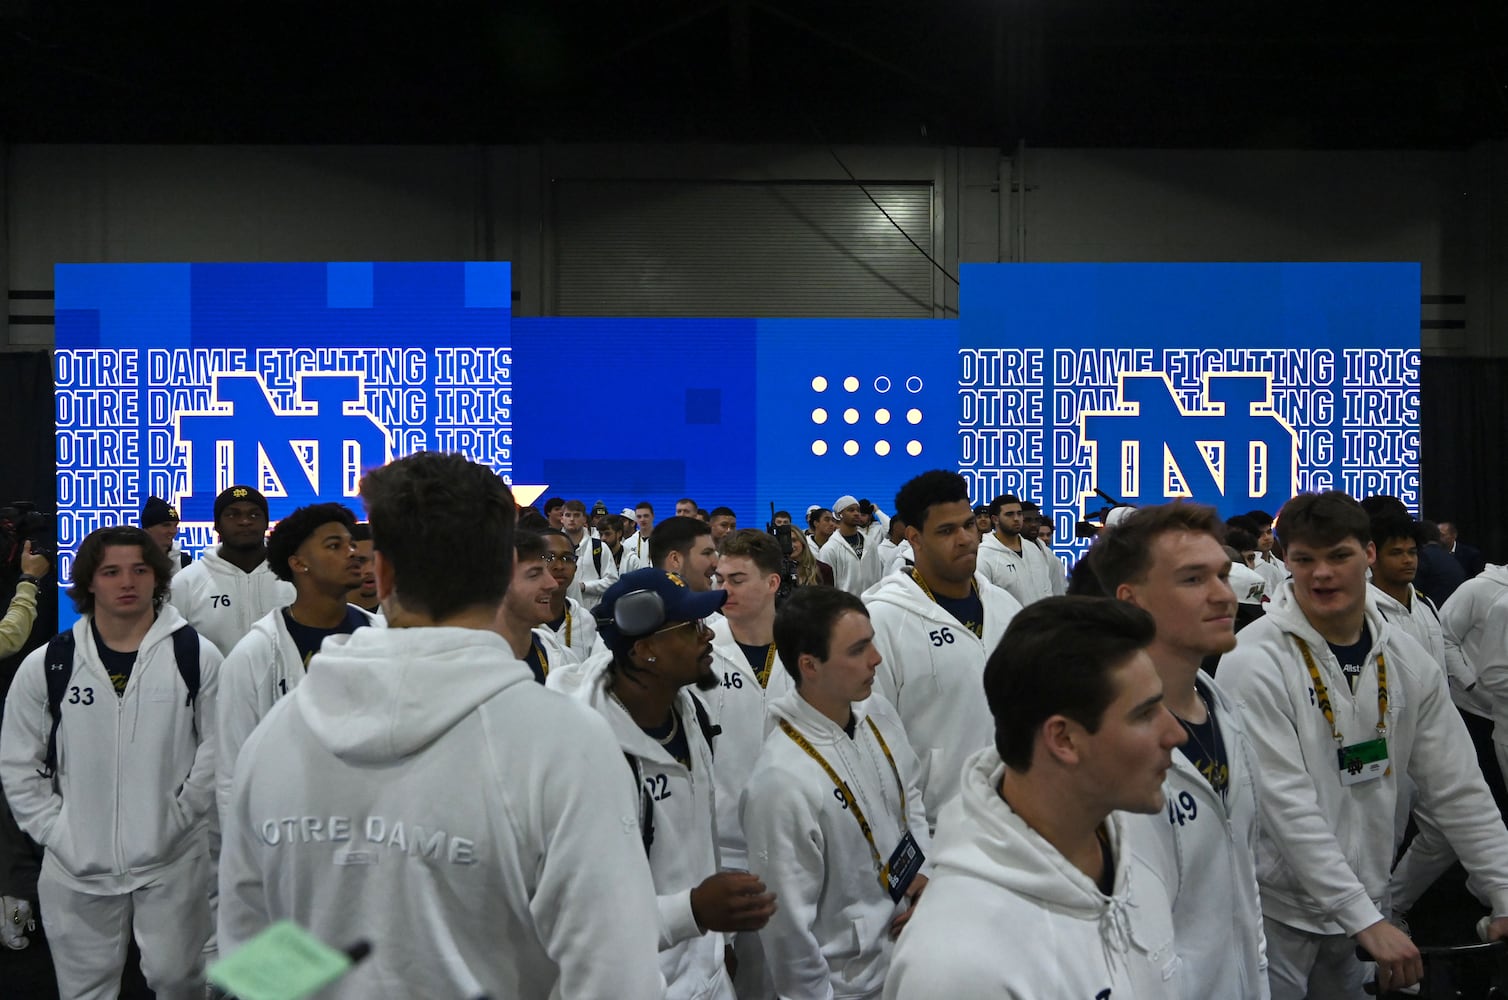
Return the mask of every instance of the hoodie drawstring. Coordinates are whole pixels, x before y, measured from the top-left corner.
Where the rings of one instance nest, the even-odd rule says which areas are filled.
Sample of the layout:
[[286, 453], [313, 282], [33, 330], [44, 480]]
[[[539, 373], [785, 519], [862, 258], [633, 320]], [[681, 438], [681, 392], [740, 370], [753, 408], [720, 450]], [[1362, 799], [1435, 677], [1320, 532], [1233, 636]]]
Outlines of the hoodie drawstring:
[[1131, 899], [1129, 893], [1125, 898], [1110, 896], [1099, 920], [1099, 928], [1102, 946], [1107, 969], [1113, 969], [1116, 964], [1127, 968], [1125, 956], [1132, 946], [1131, 927], [1132, 917], [1129, 911], [1137, 907]]

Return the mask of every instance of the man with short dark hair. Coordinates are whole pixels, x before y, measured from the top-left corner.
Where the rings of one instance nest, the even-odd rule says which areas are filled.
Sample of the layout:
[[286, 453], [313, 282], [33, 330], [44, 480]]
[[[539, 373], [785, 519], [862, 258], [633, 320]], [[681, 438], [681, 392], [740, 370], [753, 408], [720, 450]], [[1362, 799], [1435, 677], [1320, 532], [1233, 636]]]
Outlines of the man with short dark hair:
[[[640, 797], [637, 829], [654, 878], [660, 911], [660, 962], [667, 984], [667, 997], [732, 1000], [734, 992], [727, 970], [723, 934], [761, 929], [774, 911], [775, 900], [756, 877], [745, 872], [718, 871], [714, 798], [714, 728], [689, 687], [709, 690], [720, 682], [713, 672], [712, 634], [704, 620], [724, 603], [723, 591], [695, 592], [676, 574], [653, 568], [624, 576], [606, 591], [594, 614], [612, 656], [594, 659], [581, 671], [551, 674], [549, 685], [599, 712], [611, 725], [630, 769], [614, 768], [624, 788], [636, 788]], [[623, 813], [608, 814], [614, 826]]]
[[566, 501], [559, 497], [550, 497], [544, 503], [543, 512], [550, 528], [557, 530], [564, 530], [563, 518]]
[[632, 517], [637, 529], [633, 535], [626, 538], [624, 542], [625, 555], [620, 568], [620, 575], [649, 566], [649, 542], [654, 526], [654, 507], [647, 501], [642, 501], [633, 509]]
[[593, 604], [620, 574], [617, 565], [611, 553], [599, 538], [594, 537], [587, 527], [588, 522], [586, 508], [581, 500], [567, 500], [562, 511], [562, 529], [575, 547], [578, 559], [576, 574], [569, 588], [569, 595], [585, 605]]
[[492, 470], [457, 455], [419, 452], [367, 473], [360, 486], [374, 538], [378, 587], [389, 629], [363, 629], [315, 654], [303, 683], [275, 705], [244, 746], [236, 770], [221, 866], [220, 941], [227, 954], [278, 919], [294, 920], [324, 942], [373, 941], [371, 955], [323, 992], [330, 997], [662, 997], [665, 991], [655, 960], [657, 914], [650, 877], [631, 818], [636, 804], [613, 736], [593, 713], [542, 689], [493, 627], [511, 571], [515, 506], [507, 487]]
[[787, 511], [782, 510], [777, 512], [773, 515], [772, 524], [776, 527], [787, 526], [792, 523], [791, 514]]
[[718, 567], [718, 552], [712, 541], [710, 526], [697, 518], [678, 516], [662, 521], [651, 538], [650, 555], [653, 567], [674, 573], [681, 577], [692, 590], [700, 591], [710, 590]]
[[736, 529], [736, 516], [732, 509], [725, 506], [720, 506], [713, 509], [708, 522], [711, 529], [714, 544], [721, 553], [723, 541]]
[[221, 668], [217, 713], [216, 776], [217, 803], [222, 813], [228, 806], [236, 762], [243, 744], [274, 704], [303, 680], [310, 661], [329, 635], [347, 635], [374, 622], [374, 615], [347, 602], [347, 596], [353, 584], [359, 585], [362, 569], [351, 534], [355, 516], [341, 504], [323, 503], [299, 508], [280, 521], [269, 537], [267, 565], [276, 577], [293, 585], [295, 596], [293, 602], [260, 618], [230, 652]]
[[380, 612], [376, 591], [375, 574], [373, 567], [373, 553], [370, 526], [364, 522], [357, 522], [351, 529], [351, 537], [356, 549], [356, 555], [362, 569], [362, 579], [359, 585], [348, 592], [347, 602], [375, 615]]
[[957, 793], [965, 758], [989, 742], [992, 725], [987, 708], [977, 695], [986, 659], [1021, 606], [1012, 596], [976, 573], [978, 538], [964, 478], [955, 472], [934, 469], [908, 481], [896, 495], [896, 506], [913, 549], [914, 566], [889, 575], [865, 595], [882, 658], [876, 682], [878, 691], [895, 707], [923, 764], [922, 790], [929, 822], [934, 824], [941, 807]]
[[568, 595], [579, 568], [579, 550], [564, 531], [549, 529], [541, 532], [545, 548], [540, 560], [558, 583], [558, 587], [549, 593], [551, 616], [544, 626], [551, 631], [564, 654], [574, 661], [581, 662], [604, 649], [599, 639], [590, 609], [575, 598]]
[[1445, 550], [1454, 557], [1461, 566], [1466, 580], [1474, 579], [1486, 567], [1486, 561], [1480, 550], [1459, 541], [1457, 527], [1453, 521], [1439, 521], [1438, 526], [1441, 538], [1440, 543]]
[[1483, 781], [1468, 735], [1449, 698], [1443, 673], [1416, 641], [1387, 620], [1368, 597], [1367, 572], [1375, 557], [1367, 514], [1355, 500], [1338, 491], [1299, 495], [1285, 504], [1276, 523], [1291, 577], [1263, 617], [1243, 630], [1236, 651], [1223, 657], [1220, 683], [1243, 707], [1262, 776], [1258, 871], [1273, 1000], [1317, 996], [1342, 1000], [1362, 997], [1365, 968], [1353, 955], [1358, 943], [1376, 959], [1379, 990], [1402, 990], [1422, 978], [1419, 949], [1382, 914], [1396, 848], [1395, 813], [1404, 774], [1419, 788], [1418, 808], [1433, 820], [1493, 903], [1489, 938], [1508, 936], [1508, 835]]
[[995, 530], [983, 532], [978, 557], [979, 573], [997, 586], [1008, 591], [1024, 606], [1054, 594], [1054, 577], [1062, 575], [1056, 559], [1044, 551], [1034, 538], [1024, 534], [1024, 507], [1019, 498], [1009, 493], [995, 498], [986, 509]]
[[231, 486], [216, 497], [213, 508], [214, 524], [221, 543], [175, 576], [170, 597], [175, 608], [205, 638], [211, 641], [224, 657], [261, 617], [295, 599], [292, 585], [277, 578], [266, 564], [266, 538], [269, 516], [266, 498], [250, 486]]
[[514, 564], [511, 580], [498, 609], [497, 630], [508, 642], [515, 656], [527, 665], [538, 683], [545, 684], [551, 667], [575, 659], [564, 648], [549, 624], [554, 619], [553, 598], [562, 585], [543, 559], [548, 550], [544, 535], [525, 529], [517, 529], [514, 538]]
[[1164, 704], [1188, 734], [1165, 780], [1166, 813], [1134, 817], [1129, 827], [1134, 841], [1158, 867], [1171, 890], [1177, 951], [1182, 961], [1182, 996], [1187, 1000], [1215, 998], [1264, 998], [1268, 996], [1265, 950], [1255, 867], [1258, 807], [1256, 761], [1240, 711], [1201, 664], [1235, 648], [1237, 599], [1228, 581], [1232, 563], [1219, 538], [1223, 526], [1214, 509], [1189, 502], [1143, 507], [1100, 535], [1087, 558], [1107, 594], [1149, 612], [1157, 630], [1146, 650], [1163, 684]]
[[[931, 846], [918, 778], [920, 767], [898, 717], [883, 698], [871, 697], [879, 654], [862, 600], [836, 588], [809, 585], [795, 590], [778, 612], [773, 627], [788, 688], [769, 705], [776, 726], [765, 740], [742, 797], [740, 813], [749, 844], [750, 865], [782, 902], [761, 936], [778, 996], [783, 998], [876, 997], [883, 986], [894, 939], [911, 916], [927, 881]], [[900, 852], [904, 861], [885, 866]]]
[[1166, 884], [1130, 838], [1125, 813], [1158, 813], [1165, 807], [1164, 780], [1184, 732], [1162, 703], [1163, 685], [1145, 649], [1156, 636], [1151, 616], [1127, 603], [1097, 598], [1055, 597], [1037, 602], [1017, 615], [988, 662], [982, 689], [993, 719], [994, 743], [970, 755], [959, 797], [945, 808], [934, 837], [934, 867], [925, 900], [898, 941], [883, 995], [890, 1000], [1068, 997], [1158, 1000], [1178, 995], [1180, 970]]
[[693, 499], [684, 497], [676, 501], [675, 506], [675, 516], [681, 517], [696, 518], [700, 509]]
[[[129, 940], [138, 942], [146, 984], [161, 998], [196, 999], [204, 994], [203, 949], [210, 932], [206, 821], [214, 805], [215, 708], [221, 658], [213, 644], [198, 637], [166, 599], [173, 570], [159, 543], [135, 526], [94, 530], [78, 547], [69, 594], [81, 616], [70, 631], [26, 656], [9, 688], [0, 735], [0, 777], [15, 820], [45, 851], [37, 888], [41, 912], [62, 997], [113, 997], [119, 990]], [[48, 677], [56, 671], [64, 683], [54, 688]]]

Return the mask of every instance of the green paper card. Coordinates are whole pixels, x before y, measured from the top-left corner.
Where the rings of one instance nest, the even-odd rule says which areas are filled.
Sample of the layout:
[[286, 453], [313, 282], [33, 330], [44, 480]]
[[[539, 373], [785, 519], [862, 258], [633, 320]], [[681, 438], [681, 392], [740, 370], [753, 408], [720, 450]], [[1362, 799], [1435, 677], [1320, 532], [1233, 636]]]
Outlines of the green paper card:
[[323, 943], [291, 921], [285, 920], [273, 924], [230, 955], [214, 963], [208, 971], [209, 982], [242, 1000], [301, 1000], [340, 978], [354, 964], [346, 954]]

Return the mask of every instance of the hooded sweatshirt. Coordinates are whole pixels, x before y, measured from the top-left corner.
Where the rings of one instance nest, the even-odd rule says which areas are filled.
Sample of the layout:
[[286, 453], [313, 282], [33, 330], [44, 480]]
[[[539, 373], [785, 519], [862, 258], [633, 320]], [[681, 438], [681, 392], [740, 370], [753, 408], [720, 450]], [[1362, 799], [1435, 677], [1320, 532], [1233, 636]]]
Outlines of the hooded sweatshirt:
[[1054, 568], [1048, 561], [1057, 562], [1056, 558], [1047, 553], [1036, 543], [1022, 536], [1017, 538], [1022, 547], [1020, 554], [1010, 548], [993, 531], [985, 534], [981, 541], [978, 556], [978, 572], [996, 585], [1008, 591], [1023, 606], [1054, 595]]
[[173, 605], [198, 632], [213, 643], [225, 657], [250, 630], [253, 624], [270, 611], [291, 604], [296, 597], [293, 585], [277, 578], [272, 572], [265, 560], [248, 573], [221, 557], [217, 546], [206, 551], [196, 562], [173, 577], [170, 599]]
[[994, 722], [983, 694], [983, 671], [988, 655], [996, 648], [1009, 622], [1021, 607], [1014, 597], [977, 574], [975, 580], [984, 609], [982, 641], [927, 596], [907, 572], [899, 572], [884, 578], [864, 596], [882, 660], [877, 670], [874, 690], [897, 710], [911, 744], [921, 762], [921, 785], [930, 824], [935, 825], [940, 808], [957, 793], [964, 760], [978, 749], [993, 742]]
[[[838, 796], [829, 774], [777, 725], [769, 734], [742, 797], [741, 812], [749, 842], [750, 868], [778, 898], [778, 909], [760, 935], [778, 994], [784, 1000], [879, 997], [893, 947], [888, 925], [908, 904], [895, 904], [879, 880], [872, 851], [855, 818]], [[876, 696], [853, 704], [853, 737], [791, 690], [772, 700], [770, 714], [794, 727], [848, 785], [870, 825], [880, 856], [887, 860], [907, 830], [912, 834], [925, 857], [932, 851], [917, 775], [917, 762], [893, 709]], [[866, 720], [875, 720], [905, 785], [905, 812], [894, 771]], [[930, 859], [919, 874], [930, 875]]]
[[1198, 680], [1210, 696], [1226, 755], [1229, 779], [1224, 797], [1215, 791], [1180, 748], [1173, 753], [1173, 764], [1163, 785], [1167, 808], [1157, 814], [1125, 816], [1133, 848], [1157, 867], [1171, 891], [1177, 952], [1182, 962], [1181, 995], [1185, 1000], [1258, 1000], [1269, 996], [1265, 942], [1255, 869], [1258, 834], [1258, 772], [1240, 706], [1227, 697], [1212, 677], [1201, 672]]
[[779, 695], [793, 689], [789, 674], [776, 654], [765, 688], [760, 686], [757, 675], [734, 638], [725, 617], [713, 629], [714, 662], [712, 669], [721, 682], [716, 689], [698, 693], [719, 731], [714, 762], [717, 810], [716, 822], [721, 864], [724, 869], [746, 870], [748, 866], [747, 848], [739, 816], [739, 801], [757, 760], [767, 732], [767, 706]]
[[220, 869], [219, 941], [226, 954], [277, 919], [292, 919], [324, 941], [342, 944], [366, 938], [374, 946], [370, 957], [320, 995], [328, 998], [491, 997], [661, 997], [653, 888], [633, 820], [635, 804], [613, 736], [594, 714], [540, 687], [499, 635], [478, 628], [368, 628], [327, 639], [300, 686], [274, 706], [243, 747], [233, 786]]
[[[223, 813], [228, 805], [235, 765], [242, 745], [275, 702], [297, 686], [306, 673], [295, 643], [289, 635], [281, 606], [259, 619], [226, 658], [220, 672], [220, 688], [217, 700], [216, 787], [217, 808]], [[378, 624], [377, 616], [358, 608], [372, 626]]]
[[[1492, 605], [1508, 591], [1508, 566], [1489, 564], [1481, 574], [1461, 584], [1440, 608], [1441, 629], [1447, 647], [1458, 647], [1464, 659], [1470, 683], [1475, 685], [1482, 666], [1494, 653], [1484, 645], [1488, 612]], [[1462, 692], [1452, 683], [1452, 697], [1460, 707], [1483, 717], [1494, 718], [1492, 699], [1483, 688], [1469, 686]], [[1496, 655], [1508, 655], [1500, 648]]]
[[1010, 808], [998, 792], [1005, 770], [996, 749], [987, 746], [968, 760], [960, 795], [945, 807], [934, 838], [934, 871], [916, 912], [899, 937], [884, 991], [885, 1000], [978, 1000], [1113, 997], [1117, 1000], [1165, 1000], [1179, 995], [1180, 962], [1175, 950], [1168, 887], [1127, 836], [1125, 816], [1112, 812], [1105, 820], [1115, 864], [1113, 890], [1108, 896]]
[[[1263, 915], [1310, 934], [1355, 934], [1383, 918], [1382, 909], [1397, 845], [1394, 821], [1402, 771], [1418, 787], [1417, 809], [1446, 833], [1453, 848], [1493, 902], [1494, 916], [1508, 915], [1508, 838], [1482, 777], [1465, 727], [1450, 701], [1443, 672], [1416, 640], [1391, 624], [1368, 598], [1364, 615], [1374, 643], [1353, 692], [1327, 642], [1306, 619], [1289, 582], [1269, 607], [1266, 617], [1242, 630], [1236, 650], [1222, 658], [1219, 676], [1225, 693], [1245, 706], [1247, 727], [1261, 770], [1261, 821], [1257, 865]], [[1384, 655], [1388, 678], [1387, 747], [1391, 770], [1384, 776], [1349, 785], [1342, 784], [1332, 728], [1318, 705], [1297, 641], [1306, 643], [1324, 682], [1344, 745], [1375, 740], [1379, 715], [1377, 657]]]
[[697, 926], [690, 900], [691, 890], [719, 870], [712, 751], [699, 724], [693, 696], [686, 688], [678, 692], [675, 712], [686, 735], [693, 768], [689, 769], [669, 755], [666, 748], [643, 731], [609, 690], [611, 655], [549, 675], [547, 687], [577, 699], [606, 718], [618, 741], [618, 765], [612, 774], [625, 789], [638, 792], [637, 821], [633, 828], [641, 858], [647, 853], [643, 841], [649, 840], [647, 852], [659, 909], [659, 964], [667, 985], [666, 1000], [732, 1000], [732, 985], [724, 963], [724, 939], [721, 933], [705, 933]]
[[203, 844], [205, 819], [214, 802], [215, 707], [221, 655], [208, 641], [199, 641], [200, 693], [192, 706], [176, 662], [172, 633], [186, 622], [171, 606], [164, 606], [143, 638], [124, 692], [118, 697], [96, 648], [89, 614], [74, 623], [75, 656], [57, 731], [57, 781], [41, 776], [51, 725], [45, 674], [46, 645], [26, 656], [7, 695], [0, 735], [0, 778], [19, 827], [46, 849], [42, 869], [70, 889], [86, 894], [111, 895], [134, 892]]

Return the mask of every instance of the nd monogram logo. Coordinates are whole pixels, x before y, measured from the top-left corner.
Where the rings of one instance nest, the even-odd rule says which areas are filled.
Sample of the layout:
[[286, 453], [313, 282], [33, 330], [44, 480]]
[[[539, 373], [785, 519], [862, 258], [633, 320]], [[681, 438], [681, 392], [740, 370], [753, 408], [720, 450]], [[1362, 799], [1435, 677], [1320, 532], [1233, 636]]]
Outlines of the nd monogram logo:
[[[1206, 373], [1198, 409], [1186, 409], [1168, 377], [1161, 373], [1130, 373], [1121, 375], [1118, 406], [1110, 411], [1084, 411], [1080, 417], [1080, 437], [1092, 456], [1094, 483], [1132, 504], [1145, 506], [1184, 497], [1229, 509], [1248, 509], [1281, 504], [1293, 495], [1297, 478], [1297, 437], [1292, 427], [1273, 409], [1270, 374]], [[1081, 496], [1081, 503], [1095, 501], [1093, 493]]]
[[212, 520], [211, 503], [218, 493], [235, 482], [254, 484], [268, 497], [295, 497], [300, 505], [313, 502], [341, 502], [356, 495], [362, 471], [387, 463], [391, 454], [391, 435], [365, 408], [361, 374], [296, 374], [293, 405], [279, 410], [259, 374], [215, 373], [210, 407], [201, 411], [179, 411], [173, 417], [176, 442], [187, 454], [189, 494], [179, 499], [187, 521]]

